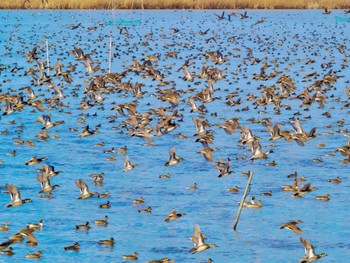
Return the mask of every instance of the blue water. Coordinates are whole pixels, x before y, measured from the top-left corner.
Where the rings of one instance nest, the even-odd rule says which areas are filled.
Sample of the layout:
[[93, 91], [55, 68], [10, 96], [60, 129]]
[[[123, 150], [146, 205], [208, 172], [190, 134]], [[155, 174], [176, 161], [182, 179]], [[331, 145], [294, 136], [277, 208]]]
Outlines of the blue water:
[[[1, 182], [0, 223], [9, 220], [9, 233], [0, 232], [0, 242], [5, 241], [28, 223], [44, 219], [44, 230], [33, 232], [38, 240], [38, 247], [26, 247], [25, 242], [12, 244], [15, 254], [11, 259], [1, 255], [0, 262], [22, 262], [26, 254], [42, 250], [42, 262], [123, 262], [122, 255], [138, 252], [140, 262], [167, 257], [179, 262], [205, 262], [210, 257], [216, 262], [296, 262], [304, 256], [304, 249], [297, 234], [277, 228], [289, 220], [302, 220], [303, 237], [312, 243], [317, 253], [324, 252], [328, 254], [321, 262], [347, 262], [350, 255], [348, 210], [349, 166], [340, 163], [344, 157], [338, 153], [332, 157], [325, 156], [348, 142], [347, 132], [338, 132], [349, 128], [349, 110], [341, 107], [350, 101], [345, 91], [349, 83], [348, 64], [342, 65], [349, 55], [349, 23], [336, 22], [335, 15], [344, 16], [340, 10], [324, 16], [321, 10], [303, 11], [248, 11], [249, 19], [234, 18], [219, 21], [214, 14], [222, 11], [35, 11], [1, 11], [0, 48], [2, 69], [0, 77], [2, 93], [18, 94], [22, 88], [30, 85], [40, 100], [54, 96], [46, 85], [36, 86], [31, 85], [32, 77], [23, 75], [25, 71], [37, 63], [27, 63], [25, 56], [34, 46], [38, 47], [39, 57], [46, 61], [46, 38], [49, 43], [49, 59], [52, 67], [60, 57], [65, 71], [69, 62], [77, 65], [71, 85], [53, 76], [54, 85], [61, 85], [65, 97], [61, 102], [68, 107], [48, 110], [44, 102], [45, 114], [51, 114], [51, 120], [66, 122], [47, 131], [52, 135], [59, 136], [40, 143], [35, 138], [43, 126], [35, 121], [43, 114], [29, 106], [1, 118], [1, 131], [8, 129], [9, 135], [0, 135]], [[121, 116], [111, 109], [116, 104], [138, 101], [137, 109], [141, 113], [161, 107], [170, 107], [169, 103], [158, 99], [157, 88], [158, 80], [145, 79], [130, 71], [121, 81], [141, 82], [146, 85], [141, 89], [146, 92], [142, 98], [136, 98], [129, 92], [103, 94], [104, 102], [87, 110], [78, 110], [88, 78], [95, 74], [105, 74], [108, 70], [109, 41], [112, 34], [113, 52], [112, 72], [120, 73], [136, 59], [140, 61], [148, 55], [160, 53], [156, 68], [166, 75], [165, 80], [170, 81], [177, 90], [196, 89], [191, 93], [180, 94], [178, 110], [183, 116], [183, 122], [175, 118], [178, 128], [168, 134], [154, 138], [155, 146], [144, 146], [145, 141], [137, 137], [131, 137], [121, 125], [128, 116]], [[192, 121], [200, 113], [191, 113], [186, 101], [206, 86], [206, 80], [197, 78], [192, 82], [182, 80], [182, 70], [177, 71], [187, 58], [191, 58], [189, 69], [197, 75], [204, 64], [225, 71], [225, 78], [214, 83], [215, 97], [222, 98], [206, 104], [207, 112], [205, 117], [210, 122], [214, 137], [214, 161], [231, 157], [232, 175], [217, 179], [218, 172], [215, 167], [196, 152], [202, 148], [193, 134], [197, 131]], [[265, 126], [247, 121], [253, 117], [257, 120], [269, 117], [272, 124], [285, 122], [282, 130], [294, 130], [288, 120], [298, 111], [301, 118], [310, 117], [301, 123], [306, 132], [316, 126], [319, 136], [305, 143], [304, 147], [282, 140], [271, 142]], [[260, 85], [273, 86], [283, 73], [291, 77], [296, 87], [294, 99], [286, 99], [281, 103], [290, 105], [291, 110], [281, 109], [281, 115], [274, 114], [273, 105], [255, 108], [254, 101], [247, 101], [247, 93], [261, 96]], [[222, 118], [240, 117], [240, 125], [247, 125], [259, 139], [264, 151], [275, 149], [267, 160], [248, 161], [251, 155], [249, 148], [238, 149], [240, 132], [228, 135], [219, 126], [225, 122]], [[331, 70], [339, 77], [327, 93], [327, 102], [322, 110], [315, 101], [307, 110], [295, 96]], [[52, 165], [63, 173], [51, 179], [51, 183], [60, 185], [50, 200], [39, 198], [40, 185], [35, 175], [42, 165], [28, 166], [23, 165], [34, 155], [48, 157], [44, 163]], [[236, 233], [231, 229], [247, 179], [241, 172], [255, 171], [249, 195], [262, 200], [263, 207], [259, 210], [243, 209]], [[286, 175], [296, 171], [319, 189], [299, 199], [290, 198], [290, 192], [283, 192], [280, 186], [293, 183]], [[82, 178], [88, 185], [91, 191], [110, 192], [111, 209], [100, 209], [98, 205], [108, 200], [94, 197], [86, 200], [76, 200], [80, 193], [74, 182]], [[193, 255], [188, 252], [193, 246], [190, 240], [195, 224], [199, 224], [209, 243], [216, 243], [218, 247]], [[73, 46], [80, 47], [100, 64], [101, 70], [88, 76], [82, 63], [74, 60]], [[5, 183], [17, 185], [23, 198], [31, 198], [33, 202], [14, 208], [4, 208], [11, 198], [5, 193]], [[107, 149], [128, 146], [127, 153], [131, 162], [139, 165], [133, 170], [122, 173], [124, 156], [102, 153]], [[143, 20], [141, 25], [128, 28], [129, 37], [119, 33], [119, 27], [109, 26], [107, 22], [121, 20]], [[253, 74], [258, 74], [265, 60], [270, 66], [265, 72], [281, 71], [276, 77], [266, 81], [253, 79]], [[221, 66], [205, 60], [204, 53], [218, 50], [228, 58]], [[172, 146], [184, 161], [175, 166], [163, 166], [169, 157], [169, 150]], [[243, 103], [233, 107], [225, 105], [225, 96], [236, 90]], [[83, 138], [77, 136], [87, 124], [93, 129], [99, 124], [99, 134]], [[164, 219], [173, 208], [187, 215], [175, 221], [165, 223]], [[105, 172], [104, 186], [96, 186], [88, 174]], [[24, 140], [34, 140], [35, 147], [13, 144], [13, 138], [19, 135]], [[116, 244], [113, 248], [98, 245], [98, 240], [114, 237]], [[106, 214], [110, 218], [107, 228], [93, 225], [94, 219], [103, 219]], [[62, 248], [77, 242], [81, 244], [80, 252], [67, 252]], [[75, 225], [88, 221], [92, 226], [89, 231], [75, 230]], [[260, 63], [251, 66], [247, 48], [252, 49], [253, 57], [261, 59]], [[330, 202], [315, 201], [315, 196], [330, 193]], [[145, 204], [132, 206], [132, 200], [144, 196]], [[330, 184], [326, 179], [342, 177], [341, 184]], [[239, 194], [227, 192], [227, 187], [240, 186]], [[170, 51], [178, 52], [178, 58], [166, 58], [165, 54]], [[302, 78], [316, 70], [320, 75], [310, 79]], [[145, 214], [136, 211], [152, 206], [152, 213]], [[78, 124], [81, 113], [88, 114], [84, 124]], [[171, 179], [158, 179], [160, 174], [171, 173]], [[185, 187], [198, 183], [198, 190], [192, 191]], [[20, 70], [14, 74], [10, 72], [16, 62]], [[346, 56], [338, 50], [339, 45], [345, 45]], [[183, 140], [175, 137], [178, 132], [189, 137]], [[344, 127], [338, 127], [336, 122], [345, 119]], [[117, 115], [115, 123], [110, 123], [108, 117]], [[259, 196], [271, 189], [273, 196]], [[14, 150], [18, 153], [15, 157], [5, 154]], [[113, 162], [105, 159], [114, 155], [118, 159]], [[271, 161], [278, 163], [275, 167], [265, 166]], [[235, 36], [237, 42], [228, 42], [227, 38]], [[235, 160], [243, 154], [247, 156], [247, 160]], [[313, 159], [322, 157], [323, 163], [315, 163]], [[330, 63], [331, 68], [322, 68], [322, 63]], [[93, 146], [102, 141], [106, 144], [102, 147]], [[328, 111], [332, 117], [328, 118], [321, 114]], [[216, 42], [205, 40], [215, 35]], [[24, 125], [23, 132], [17, 131], [20, 124]], [[71, 93], [75, 88], [78, 96], [74, 98]], [[323, 142], [327, 145], [322, 148], [315, 146]], [[313, 64], [306, 64], [308, 59], [316, 60]], [[71, 25], [82, 24], [73, 31]], [[149, 33], [154, 34], [148, 40], [144, 37]], [[178, 28], [179, 32], [173, 33], [171, 28]], [[208, 30], [203, 37], [198, 32]], [[264, 23], [254, 24], [263, 18]], [[148, 46], [140, 45], [147, 40]], [[241, 111], [248, 106], [250, 111]]]

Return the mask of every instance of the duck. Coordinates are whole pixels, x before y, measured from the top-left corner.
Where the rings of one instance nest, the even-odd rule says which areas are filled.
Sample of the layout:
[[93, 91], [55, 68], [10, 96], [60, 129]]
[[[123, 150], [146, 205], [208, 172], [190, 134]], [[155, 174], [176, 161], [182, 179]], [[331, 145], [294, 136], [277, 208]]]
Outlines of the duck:
[[50, 192], [58, 188], [59, 186], [60, 185], [55, 185], [51, 186], [50, 180], [48, 174], [45, 172], [44, 171], [41, 175], [37, 175], [37, 178], [41, 185], [42, 190], [39, 191], [39, 193]]
[[52, 192], [47, 193], [49, 194], [42, 194], [41, 193], [40, 198], [47, 199], [51, 199], [53, 196]]
[[137, 252], [134, 252], [130, 255], [123, 255], [123, 259], [126, 260], [137, 260], [137, 254], [138, 256]]
[[329, 8], [324, 8], [324, 12], [323, 10], [322, 14], [329, 14], [332, 12], [327, 9]]
[[10, 193], [11, 201], [10, 203], [6, 204], [5, 208], [6, 207], [16, 207], [32, 201], [31, 199], [24, 199], [22, 200], [20, 196], [20, 193], [18, 189], [15, 185], [12, 185], [6, 184], [6, 187], [9, 193]]
[[166, 174], [159, 175], [158, 178], [163, 179], [167, 179], [171, 178], [171, 174], [170, 173], [166, 173]]
[[79, 135], [78, 133], [78, 137], [85, 137], [93, 135], [98, 133], [99, 132], [97, 128], [95, 130], [91, 130], [89, 129], [89, 125], [88, 125], [84, 127], [82, 132]]
[[328, 179], [327, 182], [334, 183], [338, 184], [339, 183], [341, 182], [341, 178], [339, 176], [336, 178]]
[[331, 195], [327, 193], [328, 194], [326, 194], [322, 196], [316, 196], [316, 200], [327, 201], [331, 200], [330, 199], [329, 196]]
[[315, 250], [311, 243], [307, 240], [303, 238], [300, 238], [300, 240], [305, 250], [305, 257], [300, 259], [299, 262], [300, 263], [310, 263], [323, 257], [327, 256], [327, 254], [325, 253], [315, 254]]
[[71, 250], [78, 251], [80, 248], [80, 244], [77, 242], [76, 241], [73, 245], [69, 246], [65, 246], [64, 249], [66, 251]]
[[219, 172], [220, 173], [216, 176], [220, 178], [230, 175], [235, 171], [230, 171], [231, 158], [227, 158], [226, 163], [221, 161], [217, 163], [216, 164], [216, 168]]
[[257, 159], [267, 159], [268, 155], [268, 154], [273, 153], [273, 150], [270, 150], [264, 153], [260, 144], [257, 140], [254, 140], [252, 144], [252, 149], [251, 147], [252, 155], [250, 158], [250, 159], [252, 162]]
[[104, 175], [105, 175], [102, 171], [101, 173], [89, 174], [89, 177], [94, 178], [94, 182], [97, 186], [98, 185], [102, 186], [103, 184]]
[[255, 201], [255, 197], [252, 196], [250, 201], [246, 202], [248, 201], [244, 201], [243, 203], [243, 207], [252, 208], [256, 208], [258, 209], [262, 207], [262, 205], [261, 200], [258, 200], [256, 204]]
[[175, 154], [175, 147], [172, 147], [170, 150], [170, 154], [169, 159], [166, 163], [165, 166], [171, 166], [175, 165], [179, 163], [184, 159], [180, 157]]
[[13, 249], [14, 248], [10, 247], [6, 250], [4, 250], [0, 251], [0, 254], [8, 256], [10, 256], [14, 255]]
[[151, 207], [148, 207], [145, 209], [138, 210], [139, 213], [151, 213], [152, 209]]
[[1, 243], [0, 244], [0, 250], [4, 250], [5, 249], [9, 246], [15, 243], [17, 241], [14, 239], [10, 238], [10, 239]]
[[26, 244], [30, 246], [36, 246], [38, 243], [38, 241], [37, 238], [34, 236], [33, 231], [35, 231], [27, 227], [26, 228], [19, 231], [18, 233], [23, 236], [25, 236], [28, 240]]
[[237, 186], [235, 186], [233, 187], [225, 189], [229, 192], [238, 193], [239, 191], [239, 187]]
[[48, 176], [50, 178], [55, 176], [61, 173], [62, 172], [61, 170], [55, 171], [55, 167], [51, 165], [43, 164], [43, 168], [38, 170], [40, 173], [44, 173], [45, 172]]
[[110, 239], [106, 240], [99, 240], [98, 244], [103, 245], [114, 246], [114, 242], [115, 244], [114, 239], [112, 236]]
[[208, 161], [212, 162], [213, 160], [213, 151], [218, 150], [218, 148], [214, 147], [213, 148], [207, 147], [204, 148], [196, 152], [199, 154], [203, 154], [204, 158]]
[[43, 226], [43, 220], [41, 217], [39, 220], [39, 223], [29, 223], [25, 226], [28, 228], [34, 231], [37, 230], [42, 230]]
[[77, 199], [87, 199], [93, 196], [94, 195], [98, 195], [98, 193], [96, 192], [89, 192], [89, 190], [87, 184], [81, 179], [78, 180], [80, 181], [75, 181], [76, 186], [80, 189], [80, 193], [81, 193]]
[[7, 221], [6, 220], [3, 226], [0, 226], [0, 231], [4, 231], [7, 232], [9, 228], [8, 229], [9, 222]]
[[89, 230], [91, 228], [89, 223], [88, 220], [85, 224], [77, 225], [75, 226], [76, 230]]
[[108, 224], [108, 216], [106, 215], [104, 219], [98, 219], [93, 222], [97, 225], [103, 226], [107, 226]]
[[97, 195], [99, 199], [100, 198], [106, 198], [110, 197], [110, 193], [107, 189], [105, 192]]
[[269, 192], [264, 192], [260, 194], [263, 196], [272, 196], [272, 190], [267, 191]]
[[204, 234], [200, 232], [200, 227], [197, 223], [194, 228], [194, 232], [192, 237], [191, 238], [192, 242], [193, 241], [195, 247], [191, 249], [190, 250], [189, 252], [193, 254], [204, 251], [213, 247], [217, 247], [217, 245], [213, 243], [212, 244], [208, 244], [204, 242]]
[[121, 171], [124, 172], [134, 169], [134, 168], [139, 165], [137, 164], [133, 164], [133, 166], [129, 160], [128, 156], [126, 155], [124, 158], [124, 169]]
[[196, 182], [193, 183], [195, 184], [188, 186], [186, 186], [186, 189], [191, 190], [197, 190], [198, 188], [198, 186]]
[[299, 181], [296, 177], [293, 182], [293, 185], [283, 185], [282, 188], [283, 191], [294, 192], [296, 192], [298, 189], [298, 183]]
[[135, 199], [132, 201], [132, 205], [133, 203], [134, 205], [144, 203], [144, 199], [145, 198], [141, 197], [139, 199]]
[[187, 214], [185, 213], [176, 213], [176, 210], [172, 210], [167, 216], [164, 220], [164, 221], [168, 222], [174, 220], [175, 220]]
[[108, 209], [111, 207], [110, 202], [111, 201], [106, 201], [108, 202], [99, 205], [99, 208]]
[[25, 165], [29, 165], [30, 166], [38, 164], [47, 159], [46, 157], [38, 158], [36, 157], [38, 156], [33, 156], [32, 158], [25, 163]]
[[31, 258], [36, 259], [40, 259], [41, 257], [42, 252], [39, 250], [35, 253], [29, 254], [30, 253], [26, 254], [25, 258], [29, 258], [27, 259]]
[[296, 234], [301, 235], [304, 233], [297, 225], [298, 223], [302, 223], [302, 221], [300, 220], [296, 220], [294, 221], [290, 221], [281, 225], [279, 228], [280, 229], [288, 229], [292, 231]]
[[165, 257], [166, 258], [164, 258], [153, 260], [146, 262], [147, 263], [174, 263], [174, 260], [171, 260]]

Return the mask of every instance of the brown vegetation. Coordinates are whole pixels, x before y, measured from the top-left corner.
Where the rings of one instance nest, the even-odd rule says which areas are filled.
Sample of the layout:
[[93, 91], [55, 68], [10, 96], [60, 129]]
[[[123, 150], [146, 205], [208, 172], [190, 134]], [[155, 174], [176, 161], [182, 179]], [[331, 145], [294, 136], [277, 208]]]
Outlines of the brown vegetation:
[[350, 8], [350, 2], [342, 0], [296, 0], [292, 1], [276, 0], [3, 0], [0, 4], [0, 9], [83, 9], [141, 9], [143, 4], [144, 9], [322, 9], [327, 7], [329, 9], [346, 9]]

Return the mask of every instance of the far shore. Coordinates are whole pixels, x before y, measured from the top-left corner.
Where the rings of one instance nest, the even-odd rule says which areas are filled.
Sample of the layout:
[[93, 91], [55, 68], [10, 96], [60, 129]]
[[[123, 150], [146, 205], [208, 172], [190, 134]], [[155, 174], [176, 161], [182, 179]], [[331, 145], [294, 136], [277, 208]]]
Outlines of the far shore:
[[0, 9], [88, 9], [117, 9], [121, 10], [138, 9], [156, 10], [163, 9], [191, 9], [195, 10], [218, 9], [303, 9], [342, 9], [346, 10], [350, 9], [350, 1], [338, 0], [296, 0], [292, 1], [278, 0], [3, 0], [0, 4]]

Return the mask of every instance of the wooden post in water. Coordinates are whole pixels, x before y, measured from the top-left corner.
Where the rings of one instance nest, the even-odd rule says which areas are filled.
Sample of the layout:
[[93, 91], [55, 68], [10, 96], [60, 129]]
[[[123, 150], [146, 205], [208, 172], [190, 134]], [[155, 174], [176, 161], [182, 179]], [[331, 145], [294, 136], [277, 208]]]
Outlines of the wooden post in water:
[[49, 56], [49, 45], [47, 37], [46, 39], [46, 49], [47, 63], [47, 74], [49, 77], [50, 73], [50, 69]]
[[236, 231], [237, 226], [240, 216], [244, 201], [245, 201], [246, 195], [247, 195], [250, 184], [251, 181], [253, 176], [253, 172], [249, 171], [249, 176], [247, 184], [243, 195], [240, 204], [236, 218], [234, 223], [233, 230]]
[[112, 34], [110, 37], [110, 45], [109, 60], [109, 73], [111, 73], [112, 63]]

